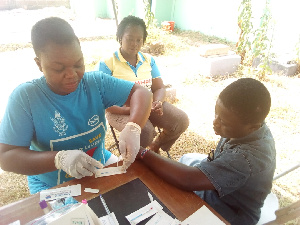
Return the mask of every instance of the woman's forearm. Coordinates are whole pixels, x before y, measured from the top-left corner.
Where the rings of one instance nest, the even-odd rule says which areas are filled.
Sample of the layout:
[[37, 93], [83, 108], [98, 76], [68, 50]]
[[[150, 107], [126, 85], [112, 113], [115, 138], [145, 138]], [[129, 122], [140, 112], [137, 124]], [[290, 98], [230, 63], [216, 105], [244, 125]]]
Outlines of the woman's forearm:
[[153, 101], [159, 101], [163, 102], [165, 100], [166, 94], [166, 89], [164, 88], [159, 88], [161, 89], [157, 89], [153, 94]]
[[106, 111], [111, 113], [114, 114], [125, 115], [129, 115], [130, 113], [130, 107], [126, 106], [121, 107], [117, 106], [114, 106], [107, 108]]

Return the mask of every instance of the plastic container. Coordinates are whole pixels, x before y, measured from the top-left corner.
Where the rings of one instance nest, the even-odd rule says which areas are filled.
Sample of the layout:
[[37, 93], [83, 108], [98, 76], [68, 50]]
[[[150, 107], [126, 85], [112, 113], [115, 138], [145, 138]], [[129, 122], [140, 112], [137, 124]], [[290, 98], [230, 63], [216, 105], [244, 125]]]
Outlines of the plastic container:
[[168, 21], [168, 22], [170, 25], [170, 31], [174, 31], [175, 23], [174, 21]]
[[163, 21], [161, 24], [163, 30], [172, 32], [173, 30], [174, 32], [175, 22], [173, 21]]
[[39, 204], [41, 208], [44, 212], [46, 214], [50, 212], [50, 210], [46, 201], [44, 200], [42, 200], [42, 202], [41, 200]]

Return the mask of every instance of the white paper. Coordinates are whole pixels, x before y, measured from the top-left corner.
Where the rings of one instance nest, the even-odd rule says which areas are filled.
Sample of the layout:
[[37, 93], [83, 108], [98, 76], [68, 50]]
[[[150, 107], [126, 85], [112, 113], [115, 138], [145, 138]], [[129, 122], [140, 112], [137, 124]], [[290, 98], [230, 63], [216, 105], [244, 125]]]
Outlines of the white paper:
[[148, 196], [150, 200], [151, 203], [154, 199], [152, 195], [148, 192]]
[[182, 225], [182, 222], [176, 219], [174, 219], [171, 225]]
[[183, 224], [181, 225], [200, 225], [198, 224], [205, 225], [222, 225], [226, 224], [222, 221], [215, 215], [204, 205], [194, 213], [181, 223]]
[[126, 173], [126, 169], [122, 166], [119, 166], [115, 167], [111, 167], [99, 169], [96, 170], [95, 175], [96, 178], [101, 177], [114, 175], [119, 174]]
[[77, 196], [81, 195], [81, 184], [76, 184], [78, 185], [72, 185], [65, 187], [58, 188], [52, 189], [42, 190], [40, 193], [40, 201], [44, 200], [47, 201], [64, 198], [69, 197]]
[[15, 221], [9, 224], [10, 225], [21, 225], [20, 220], [16, 220], [18, 221]]
[[53, 225], [72, 224], [76, 224], [95, 225], [101, 225], [98, 219], [98, 218], [91, 208], [86, 204], [80, 204], [79, 206], [75, 208], [71, 208], [71, 210], [63, 214], [54, 220], [45, 224]]
[[99, 189], [86, 188], [85, 187], [84, 192], [93, 193], [99, 193]]
[[113, 212], [111, 213], [110, 214], [99, 218], [99, 220], [101, 224], [102, 225], [119, 225], [119, 224], [114, 213]]
[[132, 225], [138, 224], [138, 223], [155, 214], [159, 211], [163, 209], [163, 208], [156, 200], [152, 202], [136, 211], [126, 216], [126, 218], [129, 222]]
[[172, 225], [174, 221], [174, 219], [162, 210], [158, 211], [145, 225]]

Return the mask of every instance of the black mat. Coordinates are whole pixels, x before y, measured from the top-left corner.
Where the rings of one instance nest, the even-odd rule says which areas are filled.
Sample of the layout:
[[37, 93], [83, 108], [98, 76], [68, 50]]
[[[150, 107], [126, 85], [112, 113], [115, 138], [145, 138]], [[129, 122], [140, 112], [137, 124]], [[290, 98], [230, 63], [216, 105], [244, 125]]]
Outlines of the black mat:
[[[148, 196], [148, 191], [153, 197], [153, 199], [157, 201], [163, 208], [164, 212], [171, 216], [172, 218], [176, 218], [164, 205], [147, 187], [139, 178], [125, 184], [102, 195], [105, 200], [110, 212], [114, 212], [115, 215], [120, 225], [128, 225], [131, 223], [124, 217], [139, 209], [150, 203], [150, 200]], [[92, 208], [96, 215], [100, 217], [107, 215], [99, 197], [89, 200], [88, 203], [89, 207]], [[151, 217], [139, 223], [139, 225], [145, 225], [151, 218]]]

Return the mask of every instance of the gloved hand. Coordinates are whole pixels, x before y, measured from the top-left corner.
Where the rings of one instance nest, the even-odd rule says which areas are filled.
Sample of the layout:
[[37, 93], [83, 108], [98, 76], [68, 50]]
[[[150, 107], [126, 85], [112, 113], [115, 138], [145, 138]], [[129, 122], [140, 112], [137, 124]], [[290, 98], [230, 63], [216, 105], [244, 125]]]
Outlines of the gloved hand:
[[139, 151], [140, 147], [140, 137], [141, 129], [139, 125], [135, 123], [131, 122], [128, 122], [125, 126], [125, 128], [120, 132], [119, 139], [119, 147], [121, 155], [124, 160], [123, 165], [126, 169], [133, 163]]
[[55, 157], [55, 165], [57, 169], [61, 169], [70, 175], [78, 179], [79, 179], [86, 176], [92, 176], [95, 171], [97, 166], [100, 169], [104, 167], [101, 163], [80, 150], [64, 150], [58, 152]]

